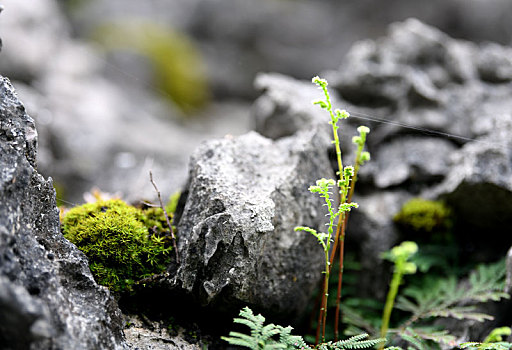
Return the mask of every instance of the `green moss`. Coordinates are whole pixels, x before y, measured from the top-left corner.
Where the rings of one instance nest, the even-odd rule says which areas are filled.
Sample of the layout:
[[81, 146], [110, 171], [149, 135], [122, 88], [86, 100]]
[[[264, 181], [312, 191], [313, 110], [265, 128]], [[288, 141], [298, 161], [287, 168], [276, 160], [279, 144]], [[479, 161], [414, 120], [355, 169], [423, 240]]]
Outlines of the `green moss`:
[[175, 213], [177, 208], [178, 203], [181, 196], [181, 191], [178, 191], [174, 193], [169, 197], [169, 200], [166, 206], [166, 211], [169, 213]]
[[192, 113], [206, 106], [211, 98], [207, 82], [206, 69], [200, 53], [191, 39], [184, 34], [170, 28], [150, 22], [131, 20], [126, 20], [103, 24], [97, 27], [93, 36], [94, 40], [101, 44], [108, 50], [129, 50], [147, 58], [152, 67], [154, 83], [158, 93], [169, 99], [186, 114]]
[[83, 205], [72, 209], [62, 218], [62, 230], [65, 237], [73, 243], [88, 257], [91, 270], [97, 282], [108, 287], [114, 291], [121, 291], [128, 290], [138, 280], [164, 271], [170, 259], [171, 243], [170, 238], [165, 235], [162, 220], [165, 222], [162, 209], [141, 210], [131, 206], [120, 200], [107, 200]]
[[398, 224], [410, 230], [424, 232], [438, 232], [448, 230], [451, 226], [451, 221], [452, 211], [441, 201], [432, 201], [419, 198], [414, 198], [404, 204], [400, 212], [394, 216], [394, 221]]

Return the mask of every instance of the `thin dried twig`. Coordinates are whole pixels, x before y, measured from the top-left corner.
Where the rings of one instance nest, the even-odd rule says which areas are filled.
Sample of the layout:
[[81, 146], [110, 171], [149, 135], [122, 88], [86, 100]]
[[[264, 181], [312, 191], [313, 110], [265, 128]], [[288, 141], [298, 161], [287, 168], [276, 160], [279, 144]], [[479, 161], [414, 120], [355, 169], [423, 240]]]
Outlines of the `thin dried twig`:
[[157, 193], [160, 204], [160, 206], [162, 209], [164, 213], [168, 227], [169, 227], [171, 236], [173, 241], [173, 247], [175, 251], [177, 264], [178, 263], [179, 265], [180, 261], [178, 251], [176, 243], [176, 238], [173, 231], [172, 226], [169, 220], [169, 217], [165, 208], [162, 201], [160, 192], [155, 182], [154, 182], [152, 173], [150, 170], [149, 174], [150, 176], [150, 180]]

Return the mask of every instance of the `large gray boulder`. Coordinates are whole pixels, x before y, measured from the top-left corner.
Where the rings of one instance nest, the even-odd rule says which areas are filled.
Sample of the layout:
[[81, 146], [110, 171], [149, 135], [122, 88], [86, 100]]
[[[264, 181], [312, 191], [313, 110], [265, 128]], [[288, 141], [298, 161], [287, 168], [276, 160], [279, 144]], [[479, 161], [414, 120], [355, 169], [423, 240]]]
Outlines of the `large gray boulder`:
[[59, 213], [51, 180], [44, 179], [36, 170], [36, 158], [37, 136], [33, 120], [27, 114], [8, 79], [0, 77], [0, 237], [0, 344], [3, 349], [124, 349], [122, 332], [123, 322], [117, 305], [107, 289], [96, 284], [91, 274], [86, 257], [60, 234]]
[[303, 225], [324, 230], [325, 214], [322, 199], [308, 192], [308, 187], [321, 177], [334, 178], [326, 152], [329, 142], [324, 133], [314, 128], [306, 131], [298, 132], [295, 136], [273, 141], [253, 132], [236, 138], [226, 138], [205, 143], [195, 152], [190, 165], [190, 174], [186, 204], [177, 228], [179, 233], [179, 249], [182, 261], [174, 282], [194, 295], [202, 304], [234, 310], [242, 305], [252, 305], [268, 314], [283, 317], [297, 315], [304, 311], [323, 270], [323, 256], [321, 247], [313, 236], [304, 232], [294, 232], [294, 226]]

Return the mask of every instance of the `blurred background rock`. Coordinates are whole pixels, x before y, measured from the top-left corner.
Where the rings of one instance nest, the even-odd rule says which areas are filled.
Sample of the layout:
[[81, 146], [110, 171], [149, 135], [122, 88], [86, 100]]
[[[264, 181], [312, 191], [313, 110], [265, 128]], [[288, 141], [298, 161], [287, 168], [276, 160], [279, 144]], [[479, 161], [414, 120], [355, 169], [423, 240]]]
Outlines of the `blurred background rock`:
[[3, 49], [0, 55], [0, 73], [12, 80], [30, 115], [35, 118], [39, 134], [39, 170], [46, 176], [52, 176], [62, 198], [74, 203], [83, 201], [82, 194], [95, 186], [106, 192], [120, 192], [128, 201], [155, 196], [147, 174], [151, 168], [161, 191], [167, 196], [180, 188], [186, 180], [189, 156], [201, 141], [227, 134], [240, 135], [253, 128], [251, 106], [258, 93], [252, 86], [257, 72], [277, 72], [301, 79], [308, 79], [322, 71], [338, 68], [343, 57], [355, 41], [383, 36], [389, 23], [415, 17], [442, 30], [451, 36], [477, 42], [492, 41], [508, 45], [512, 43], [512, 2], [507, 0], [392, 0], [384, 2], [377, 0], [175, 0], [171, 1], [99, 0], [3, 0], [5, 9], [0, 17], [0, 35], [3, 41]]

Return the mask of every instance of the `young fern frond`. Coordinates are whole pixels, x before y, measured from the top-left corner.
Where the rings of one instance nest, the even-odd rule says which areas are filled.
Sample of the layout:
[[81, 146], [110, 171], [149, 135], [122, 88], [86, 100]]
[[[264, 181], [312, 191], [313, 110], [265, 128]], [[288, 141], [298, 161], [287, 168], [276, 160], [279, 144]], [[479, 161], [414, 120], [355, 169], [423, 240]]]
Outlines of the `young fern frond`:
[[[250, 335], [238, 332], [230, 332], [228, 337], [220, 337], [224, 340], [231, 344], [248, 348], [255, 350], [263, 349], [267, 350], [276, 349], [295, 349], [301, 345], [307, 346], [301, 337], [291, 335], [292, 327], [284, 327], [272, 324], [264, 325], [265, 319], [262, 315], [255, 315], [250, 308], [246, 307], [238, 314], [243, 318], [235, 318], [234, 322], [248, 326], [250, 329]], [[278, 335], [278, 340], [274, 339]]]
[[250, 308], [246, 307], [238, 314], [243, 318], [235, 318], [233, 322], [246, 325], [251, 329], [250, 335], [238, 332], [230, 332], [228, 337], [220, 337], [231, 344], [257, 350], [263, 349], [267, 350], [276, 349], [283, 349], [290, 350], [294, 349], [309, 350], [338, 350], [361, 349], [369, 348], [386, 341], [385, 339], [367, 339], [369, 334], [362, 334], [355, 336], [343, 341], [322, 343], [316, 347], [311, 347], [304, 341], [302, 337], [291, 335], [292, 327], [284, 327], [272, 324], [264, 325], [265, 318], [261, 315], [254, 315]]
[[483, 342], [468, 342], [460, 344], [459, 348], [463, 349], [480, 350], [487, 350], [485, 349], [494, 350], [508, 350], [512, 348], [512, 343], [507, 342], [503, 342], [503, 336], [510, 336], [512, 333], [512, 329], [509, 327], [501, 327], [493, 329]]
[[489, 343], [467, 342], [459, 345], [459, 348], [463, 349], [478, 350], [510, 350], [512, 347], [512, 343], [505, 342]]

